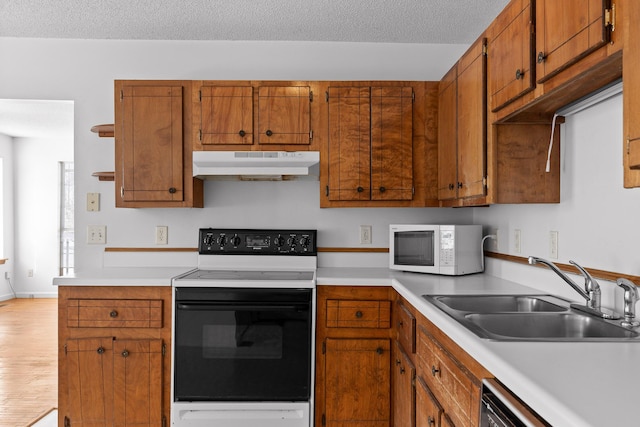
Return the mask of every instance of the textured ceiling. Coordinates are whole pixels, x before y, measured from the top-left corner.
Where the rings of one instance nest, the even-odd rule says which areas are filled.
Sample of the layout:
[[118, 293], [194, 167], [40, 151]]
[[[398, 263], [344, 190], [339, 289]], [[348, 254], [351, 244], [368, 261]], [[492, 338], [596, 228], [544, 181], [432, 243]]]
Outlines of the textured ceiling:
[[0, 37], [104, 39], [195, 40], [329, 41], [391, 43], [440, 43], [471, 44], [504, 7], [509, 0], [2, 0], [0, 4]]
[[[296, 41], [451, 44], [471, 44], [506, 5], [509, 0], [0, 0], [0, 37], [144, 40], [217, 40]], [[0, 133], [18, 137], [63, 136], [73, 135], [73, 104], [48, 103], [43, 101], [0, 100]]]

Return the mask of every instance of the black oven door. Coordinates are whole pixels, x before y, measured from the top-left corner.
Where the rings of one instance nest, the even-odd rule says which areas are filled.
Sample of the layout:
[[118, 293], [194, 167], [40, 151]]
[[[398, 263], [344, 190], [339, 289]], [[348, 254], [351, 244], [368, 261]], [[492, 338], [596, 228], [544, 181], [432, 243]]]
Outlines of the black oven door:
[[310, 399], [312, 320], [312, 289], [211, 288], [175, 288], [175, 306], [174, 401], [306, 401]]

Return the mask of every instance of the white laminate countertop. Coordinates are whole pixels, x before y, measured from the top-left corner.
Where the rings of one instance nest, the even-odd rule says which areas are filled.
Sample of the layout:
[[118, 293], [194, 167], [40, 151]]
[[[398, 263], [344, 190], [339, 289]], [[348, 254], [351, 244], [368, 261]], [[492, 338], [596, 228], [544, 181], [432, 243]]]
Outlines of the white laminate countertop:
[[[498, 342], [481, 339], [460, 325], [452, 318], [422, 298], [426, 294], [533, 294], [541, 292], [514, 282], [483, 274], [454, 277], [392, 271], [386, 268], [318, 268], [317, 285], [378, 286], [391, 286], [420, 312], [450, 337], [520, 398], [553, 426], [564, 427], [640, 426], [640, 416], [633, 411], [636, 390], [640, 384], [640, 342], [596, 342], [592, 343], [564, 342]], [[186, 267], [169, 268], [107, 268], [54, 279], [54, 284], [60, 286], [171, 286], [171, 278], [192, 270]]]

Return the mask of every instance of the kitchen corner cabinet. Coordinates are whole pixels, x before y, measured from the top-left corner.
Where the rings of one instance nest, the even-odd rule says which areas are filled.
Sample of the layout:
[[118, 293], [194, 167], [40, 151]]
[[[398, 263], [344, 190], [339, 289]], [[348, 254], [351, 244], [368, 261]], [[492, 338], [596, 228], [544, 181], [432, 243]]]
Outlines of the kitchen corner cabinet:
[[171, 287], [103, 287], [61, 286], [59, 290], [58, 351], [58, 418], [58, 425], [120, 425], [153, 426], [163, 425], [169, 418], [170, 381], [170, 358], [167, 351], [170, 346], [170, 327], [167, 321], [171, 314]]
[[386, 287], [346, 286], [317, 286], [317, 295], [315, 411], [315, 426], [338, 427], [347, 425], [357, 427], [388, 427], [391, 422], [391, 362], [392, 356], [391, 335], [391, 288]]
[[552, 77], [610, 41], [611, 33], [611, 27], [607, 18], [611, 13], [611, 9], [607, 7], [608, 0], [536, 0], [535, 6], [536, 20], [536, 79], [538, 83], [543, 83]]
[[316, 148], [313, 142], [313, 89], [310, 82], [236, 81], [195, 81], [193, 85], [192, 95], [193, 121], [193, 146], [195, 150], [311, 150]]
[[191, 111], [190, 104], [184, 101], [191, 87], [190, 82], [184, 81], [132, 81], [116, 80], [115, 85], [115, 177], [116, 207], [203, 207], [202, 181], [192, 177], [190, 130]]
[[535, 88], [535, 78], [534, 74], [535, 66], [534, 59], [535, 43], [534, 8], [531, 0], [512, 0], [490, 26], [489, 44], [488, 48], [490, 75], [491, 80], [489, 85], [491, 97], [490, 103], [491, 111], [496, 112], [507, 105]]
[[[440, 83], [439, 102], [438, 146], [438, 198], [445, 205], [455, 204], [455, 200], [476, 197], [486, 196], [487, 168], [487, 157], [486, 70], [486, 38], [479, 38], [445, 76]], [[483, 198], [478, 204], [486, 203]]]
[[625, 4], [623, 63], [623, 134], [624, 144], [623, 148], [624, 172], [624, 187], [640, 187], [640, 76], [638, 72], [640, 65], [640, 30], [637, 25], [640, 21], [640, 1], [629, 1]]

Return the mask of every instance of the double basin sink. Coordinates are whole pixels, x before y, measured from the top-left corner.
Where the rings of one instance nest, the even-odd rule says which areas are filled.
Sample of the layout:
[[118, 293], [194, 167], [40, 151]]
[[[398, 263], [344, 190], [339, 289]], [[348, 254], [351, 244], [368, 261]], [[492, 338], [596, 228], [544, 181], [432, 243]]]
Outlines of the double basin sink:
[[617, 341], [640, 340], [640, 331], [619, 326], [621, 322], [606, 320], [572, 309], [569, 301], [549, 295], [423, 295], [423, 298], [452, 317], [462, 325], [481, 338], [499, 341]]

